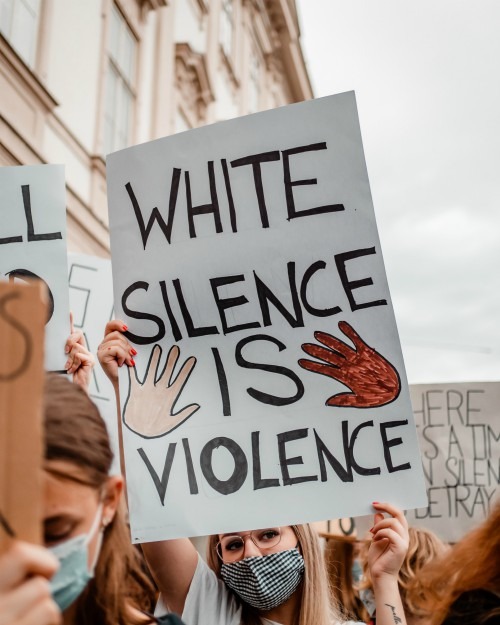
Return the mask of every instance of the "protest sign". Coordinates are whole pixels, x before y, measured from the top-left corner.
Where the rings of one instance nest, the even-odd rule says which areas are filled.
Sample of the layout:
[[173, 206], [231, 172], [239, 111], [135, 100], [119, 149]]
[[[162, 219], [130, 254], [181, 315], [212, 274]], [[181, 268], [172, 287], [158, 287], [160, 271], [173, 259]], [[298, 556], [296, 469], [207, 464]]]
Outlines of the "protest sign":
[[427, 508], [410, 511], [407, 516], [410, 524], [427, 527], [449, 542], [456, 542], [468, 531], [485, 519], [500, 493], [500, 382], [471, 382], [469, 383], [421, 385], [410, 385], [411, 400], [421, 447], [423, 468], [428, 489], [428, 504]]
[[[70, 253], [68, 257], [68, 276], [70, 308], [73, 314], [73, 321], [75, 329], [79, 329], [83, 332], [87, 348], [95, 355], [99, 345], [103, 338], [106, 324], [113, 316], [113, 291], [111, 267], [111, 260], [88, 255]], [[111, 473], [120, 473], [117, 425], [116, 400], [113, 386], [100, 366], [96, 364], [92, 371], [92, 375], [88, 392], [91, 398], [98, 407], [109, 431], [114, 457]]]
[[5, 550], [10, 538], [14, 537], [40, 544], [42, 539], [42, 501], [41, 468], [43, 455], [42, 416], [42, 398], [44, 374], [43, 365], [43, 348], [46, 305], [42, 300], [44, 294], [41, 284], [24, 285], [0, 283], [0, 343], [2, 347], [0, 355], [0, 553]]
[[422, 506], [427, 501], [404, 367], [380, 249], [353, 92], [211, 125], [115, 153], [107, 157], [108, 196], [116, 314], [128, 325], [127, 336], [137, 350], [136, 368], [120, 370], [123, 436], [133, 542], [304, 522], [369, 512], [372, 499], [389, 500], [403, 507]]
[[45, 284], [48, 294], [47, 322], [45, 332], [45, 368], [52, 371], [63, 371], [66, 358], [64, 351], [65, 342], [70, 332], [67, 276], [66, 237], [66, 216], [64, 167], [60, 165], [38, 165], [34, 166], [0, 167], [0, 278], [11, 281], [29, 281], [37, 278]]

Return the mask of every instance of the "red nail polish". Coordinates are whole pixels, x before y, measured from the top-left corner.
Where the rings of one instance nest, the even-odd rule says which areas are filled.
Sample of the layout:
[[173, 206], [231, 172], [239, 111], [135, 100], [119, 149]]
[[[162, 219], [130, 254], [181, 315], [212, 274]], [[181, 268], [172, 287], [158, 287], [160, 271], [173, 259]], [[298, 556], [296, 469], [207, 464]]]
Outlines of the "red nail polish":
[[135, 356], [136, 354], [137, 356], [138, 351], [133, 348], [131, 350], [131, 354]]
[[376, 501], [375, 501], [371, 503], [373, 504], [371, 505], [377, 505], [380, 503]]
[[374, 527], [373, 527], [368, 531], [372, 533], [373, 533], [373, 531]]
[[131, 361], [131, 366], [135, 366], [135, 362], [132, 358], [131, 360], [130, 363]]
[[127, 325], [123, 325], [122, 328], [123, 331], [127, 331], [128, 330], [128, 326]]

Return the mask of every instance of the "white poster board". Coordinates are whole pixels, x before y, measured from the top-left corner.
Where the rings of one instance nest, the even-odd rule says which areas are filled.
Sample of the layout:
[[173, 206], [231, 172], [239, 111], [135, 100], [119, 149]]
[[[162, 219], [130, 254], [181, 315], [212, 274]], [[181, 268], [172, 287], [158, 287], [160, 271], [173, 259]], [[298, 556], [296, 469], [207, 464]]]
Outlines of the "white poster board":
[[408, 512], [408, 520], [412, 525], [423, 526], [432, 530], [445, 540], [451, 542], [459, 540], [465, 533], [484, 520], [500, 495], [500, 382], [472, 382], [451, 384], [411, 385], [410, 390], [413, 410], [419, 436], [423, 467], [428, 489], [428, 507]]
[[66, 360], [64, 345], [70, 332], [68, 286], [67, 282], [66, 215], [64, 166], [60, 165], [35, 165], [37, 166], [0, 167], [0, 279], [26, 282], [35, 278], [42, 280], [47, 287], [48, 301], [48, 318], [45, 330], [45, 368], [51, 371], [63, 371]]
[[389, 500], [404, 508], [426, 505], [425, 488], [401, 351], [377, 232], [353, 92], [282, 108], [198, 129], [111, 154], [106, 160], [116, 315], [129, 326], [128, 337], [138, 351], [136, 368], [119, 373], [132, 540], [136, 542], [304, 522], [369, 512], [372, 500]]
[[111, 440], [114, 458], [111, 470], [112, 474], [120, 472], [116, 401], [114, 390], [112, 385], [97, 361], [97, 349], [103, 339], [106, 324], [113, 316], [113, 291], [111, 265], [111, 260], [88, 255], [70, 253], [68, 257], [68, 277], [70, 300], [70, 308], [73, 314], [73, 321], [75, 329], [79, 329], [83, 332], [87, 347], [96, 357], [96, 365], [93, 369], [89, 392], [90, 397], [98, 407], [107, 427]]

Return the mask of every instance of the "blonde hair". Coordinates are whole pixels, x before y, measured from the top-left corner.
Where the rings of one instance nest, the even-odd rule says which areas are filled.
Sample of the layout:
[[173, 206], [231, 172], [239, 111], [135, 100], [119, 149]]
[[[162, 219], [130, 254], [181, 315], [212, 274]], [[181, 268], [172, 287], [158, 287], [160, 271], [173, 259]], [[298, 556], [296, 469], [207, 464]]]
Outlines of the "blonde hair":
[[[308, 524], [292, 526], [298, 538], [298, 544], [305, 563], [305, 571], [301, 589], [300, 608], [293, 625], [331, 625], [332, 622], [341, 620], [337, 611], [332, 604], [328, 584], [323, 555], [317, 534]], [[207, 549], [207, 561], [210, 567], [220, 579], [221, 561], [217, 555], [216, 548], [219, 539], [217, 535], [211, 535], [209, 539]], [[242, 601], [242, 625], [261, 625], [261, 614]]]
[[430, 530], [422, 528], [409, 527], [409, 545], [407, 554], [404, 560], [399, 573], [399, 584], [401, 596], [405, 610], [406, 611], [416, 616], [427, 616], [429, 611], [418, 605], [418, 596], [420, 593], [420, 587], [419, 583], [421, 570], [427, 565], [443, 555], [448, 547]]

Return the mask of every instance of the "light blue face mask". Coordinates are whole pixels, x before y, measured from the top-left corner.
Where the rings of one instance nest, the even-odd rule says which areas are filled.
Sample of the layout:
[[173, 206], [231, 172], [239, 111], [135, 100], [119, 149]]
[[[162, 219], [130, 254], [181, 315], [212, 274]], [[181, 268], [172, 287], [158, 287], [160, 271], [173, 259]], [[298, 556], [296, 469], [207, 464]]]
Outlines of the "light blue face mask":
[[359, 583], [363, 575], [363, 569], [358, 559], [354, 559], [351, 570], [352, 574], [353, 580], [355, 583]]
[[56, 573], [50, 581], [52, 595], [59, 608], [63, 612], [80, 596], [91, 578], [92, 579], [102, 543], [102, 532], [99, 532], [99, 537], [93, 564], [89, 570], [88, 561], [88, 546], [100, 524], [102, 512], [102, 504], [100, 504], [91, 528], [88, 533], [76, 536], [49, 549], [54, 556], [59, 560], [60, 566]]

